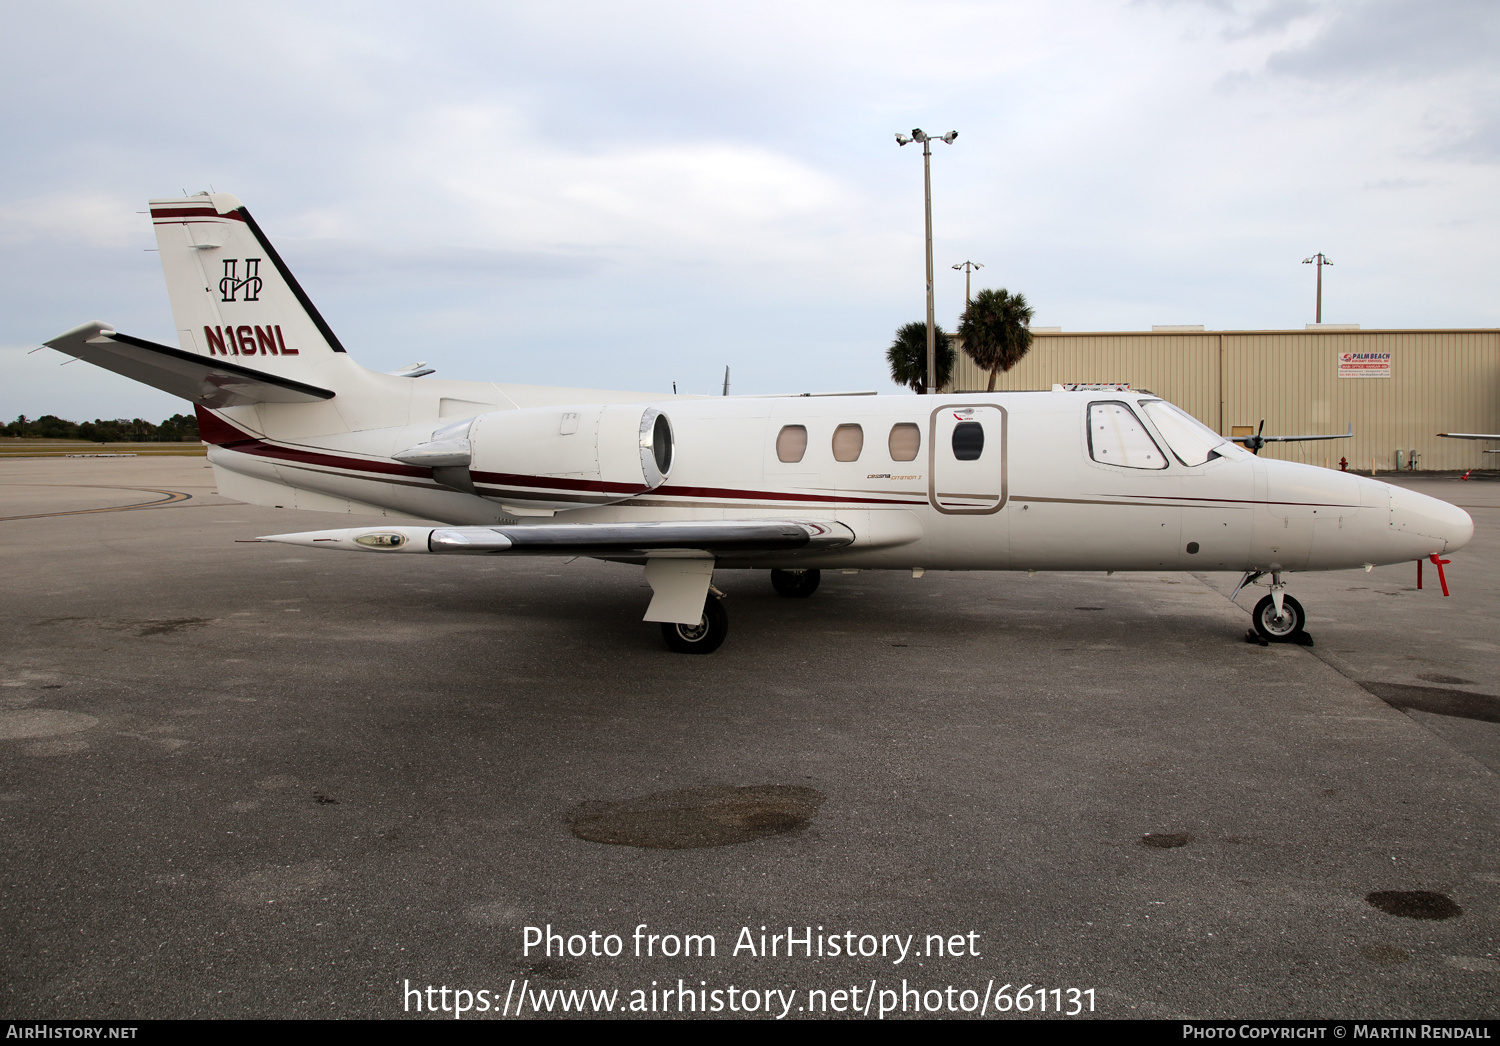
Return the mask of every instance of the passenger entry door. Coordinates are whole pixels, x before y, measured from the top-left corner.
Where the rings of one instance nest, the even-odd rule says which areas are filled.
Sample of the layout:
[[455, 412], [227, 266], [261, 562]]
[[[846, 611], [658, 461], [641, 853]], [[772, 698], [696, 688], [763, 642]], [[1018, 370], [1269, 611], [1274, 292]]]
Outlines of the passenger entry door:
[[937, 511], [947, 514], [988, 514], [998, 512], [1006, 501], [1006, 411], [997, 405], [955, 403], [941, 406], [931, 412], [928, 443], [929, 461], [929, 501]]

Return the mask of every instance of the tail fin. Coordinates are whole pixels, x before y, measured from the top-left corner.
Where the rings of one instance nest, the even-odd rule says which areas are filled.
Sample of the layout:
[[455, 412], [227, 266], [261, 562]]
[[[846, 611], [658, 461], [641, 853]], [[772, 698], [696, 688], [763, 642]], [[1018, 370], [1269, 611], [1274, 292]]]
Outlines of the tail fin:
[[346, 352], [249, 213], [236, 197], [225, 193], [204, 194], [149, 202], [175, 322], [183, 350], [199, 355], [248, 364], [258, 371], [293, 380], [310, 378], [335, 356]]

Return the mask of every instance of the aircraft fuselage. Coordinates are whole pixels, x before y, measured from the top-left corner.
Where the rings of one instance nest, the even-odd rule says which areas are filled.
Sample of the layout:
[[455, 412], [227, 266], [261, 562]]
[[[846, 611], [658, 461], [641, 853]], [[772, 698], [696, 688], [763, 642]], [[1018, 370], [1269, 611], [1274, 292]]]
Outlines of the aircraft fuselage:
[[[670, 471], [662, 484], [608, 504], [588, 504], [610, 485], [582, 467], [571, 472], [469, 469], [473, 493], [442, 483], [433, 469], [394, 462], [391, 456], [459, 419], [290, 440], [256, 437], [249, 407], [220, 412], [240, 431], [214, 434], [210, 455], [226, 494], [263, 503], [298, 504], [288, 487], [396, 514], [460, 525], [811, 517], [843, 523], [856, 539], [841, 549], [720, 557], [717, 566], [921, 568], [940, 569], [1292, 571], [1347, 568], [1417, 559], [1458, 548], [1472, 535], [1472, 520], [1460, 509], [1379, 481], [1308, 465], [1260, 458], [1228, 444], [1200, 463], [1186, 465], [1141, 408], [1154, 397], [1137, 392], [1055, 392], [889, 396], [669, 399], [639, 404], [669, 417], [673, 441]], [[1125, 409], [1161, 455], [1133, 467], [1102, 460], [1109, 452], [1090, 443], [1090, 411]], [[557, 433], [595, 403], [527, 407], [558, 446], [604, 440], [602, 429]], [[561, 509], [527, 511], [516, 502], [536, 496], [536, 484], [548, 485]], [[961, 425], [980, 442], [962, 446]], [[333, 507], [314, 498], [301, 507]], [[268, 489], [245, 491], [245, 479]]]

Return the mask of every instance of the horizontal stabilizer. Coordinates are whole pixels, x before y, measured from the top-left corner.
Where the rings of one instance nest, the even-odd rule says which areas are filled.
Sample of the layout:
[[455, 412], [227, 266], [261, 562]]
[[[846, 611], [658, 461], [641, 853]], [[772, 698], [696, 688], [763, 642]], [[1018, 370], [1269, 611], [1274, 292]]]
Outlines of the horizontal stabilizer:
[[654, 553], [684, 551], [720, 555], [841, 548], [854, 542], [855, 534], [838, 522], [795, 520], [699, 520], [666, 522], [547, 524], [483, 527], [372, 527], [264, 536], [258, 540], [315, 547], [377, 552], [563, 555], [638, 557]]
[[115, 332], [105, 324], [92, 321], [46, 342], [46, 346], [211, 409], [269, 402], [282, 403], [314, 402], [333, 398], [334, 392], [287, 378], [264, 373], [224, 360], [200, 355]]

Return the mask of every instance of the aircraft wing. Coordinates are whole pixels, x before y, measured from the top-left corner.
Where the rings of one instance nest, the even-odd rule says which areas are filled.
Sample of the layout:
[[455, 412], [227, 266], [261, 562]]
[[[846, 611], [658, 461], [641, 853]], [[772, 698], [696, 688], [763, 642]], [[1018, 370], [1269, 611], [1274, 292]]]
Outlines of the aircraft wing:
[[848, 527], [833, 521], [751, 519], [514, 525], [454, 527], [370, 527], [262, 536], [255, 540], [352, 551], [587, 556], [601, 558], [645, 558], [682, 553], [719, 556], [788, 551], [837, 549], [853, 543], [855, 535]]
[[1253, 448], [1265, 443], [1329, 440], [1352, 438], [1353, 434], [1351, 423], [1347, 432], [1343, 434], [1332, 434], [1285, 436], [1266, 436], [1256, 435], [1232, 437], [1231, 441], [1241, 443]]
[[44, 343], [49, 347], [211, 409], [265, 402], [297, 403], [324, 400], [334, 397], [332, 391], [251, 369], [225, 360], [213, 359], [116, 332], [98, 321], [80, 326]]
[[[1496, 441], [1500, 441], [1500, 434], [1474, 434], [1452, 433], [1439, 433], [1439, 437], [1462, 439]], [[1483, 452], [1490, 454], [1500, 454], [1500, 449], [1491, 449]]]

